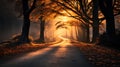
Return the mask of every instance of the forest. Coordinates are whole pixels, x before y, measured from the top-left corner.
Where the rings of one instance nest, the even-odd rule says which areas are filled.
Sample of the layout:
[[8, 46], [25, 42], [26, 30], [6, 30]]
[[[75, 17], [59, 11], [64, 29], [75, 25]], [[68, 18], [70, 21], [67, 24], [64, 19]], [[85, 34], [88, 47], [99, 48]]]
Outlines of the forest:
[[[106, 66], [111, 67], [119, 67], [120, 65], [120, 45], [120, 0], [5, 0], [7, 1], [1, 0], [0, 7], [0, 36], [0, 57], [6, 58], [7, 57], [12, 55], [12, 56], [23, 53], [23, 54], [41, 49], [41, 51], [52, 46], [52, 48], [57, 48], [53, 45], [58, 45], [58, 43], [60, 47], [57, 47], [58, 48], [62, 51], [61, 46], [65, 47], [66, 47], [66, 50], [69, 50], [69, 44], [73, 46], [70, 46], [71, 49], [77, 49], [74, 46], [80, 49], [80, 52], [82, 52], [83, 52], [90, 62], [98, 67], [102, 67]], [[76, 52], [79, 52], [79, 51], [76, 50]], [[8, 67], [6, 66], [1, 66], [4, 67]], [[42, 66], [45, 67], [49, 67], [47, 66]], [[65, 66], [61, 66], [59, 67], [63, 67]], [[89, 63], [88, 66], [86, 67], [89, 67]], [[33, 67], [35, 66], [30, 66]], [[52, 66], [55, 67], [57, 66]]]

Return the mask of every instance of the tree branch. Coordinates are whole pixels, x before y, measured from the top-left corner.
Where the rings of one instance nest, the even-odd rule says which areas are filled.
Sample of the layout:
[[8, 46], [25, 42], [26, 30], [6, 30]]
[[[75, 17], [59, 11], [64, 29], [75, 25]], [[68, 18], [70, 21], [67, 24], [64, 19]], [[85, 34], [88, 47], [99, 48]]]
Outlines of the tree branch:
[[38, 0], [34, 0], [32, 5], [31, 8], [30, 8], [28, 13], [30, 14], [36, 7], [36, 1]]

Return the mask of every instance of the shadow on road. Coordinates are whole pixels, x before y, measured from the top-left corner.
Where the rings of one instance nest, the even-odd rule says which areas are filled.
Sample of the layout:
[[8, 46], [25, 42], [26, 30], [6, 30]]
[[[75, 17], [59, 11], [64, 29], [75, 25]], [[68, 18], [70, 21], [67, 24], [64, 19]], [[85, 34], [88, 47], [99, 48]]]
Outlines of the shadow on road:
[[0, 67], [93, 67], [83, 55], [78, 48], [72, 45], [69, 41], [69, 40], [66, 39], [61, 42], [60, 43], [49, 46], [46, 48], [41, 49], [36, 51], [25, 54], [19, 57], [17, 57], [15, 58], [0, 64]]

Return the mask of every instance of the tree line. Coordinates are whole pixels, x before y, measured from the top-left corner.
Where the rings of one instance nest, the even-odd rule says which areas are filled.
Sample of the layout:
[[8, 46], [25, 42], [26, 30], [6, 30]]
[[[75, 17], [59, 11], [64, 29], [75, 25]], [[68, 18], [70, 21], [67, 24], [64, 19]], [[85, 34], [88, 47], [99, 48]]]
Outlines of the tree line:
[[[99, 25], [103, 22], [101, 21], [106, 20], [106, 33], [108, 36], [108, 38], [111, 38], [115, 36], [115, 21], [114, 16], [119, 15], [120, 13], [120, 4], [119, 6], [120, 1], [118, 0], [90, 0], [92, 1], [86, 0], [48, 0], [50, 1], [42, 0], [16, 0], [17, 9], [16, 10], [20, 12], [20, 16], [23, 15], [23, 25], [20, 39], [19, 40], [20, 43], [23, 43], [30, 42], [29, 37], [29, 33], [30, 23], [32, 19], [32, 18], [37, 17], [40, 21], [40, 42], [44, 42], [44, 28], [45, 24], [44, 24], [47, 17], [52, 15], [54, 19], [57, 15], [65, 15], [60, 11], [65, 11], [70, 15], [67, 17], [72, 17], [78, 20], [86, 27], [87, 33], [88, 34], [87, 37], [88, 40], [85, 42], [90, 42], [89, 34], [90, 26], [92, 26], [92, 28], [93, 32], [92, 37], [93, 35], [91, 43], [95, 43], [99, 37]], [[76, 15], [71, 14], [70, 11], [71, 11]], [[21, 8], [22, 10], [22, 11], [20, 10]], [[18, 8], [19, 6], [19, 10]]]

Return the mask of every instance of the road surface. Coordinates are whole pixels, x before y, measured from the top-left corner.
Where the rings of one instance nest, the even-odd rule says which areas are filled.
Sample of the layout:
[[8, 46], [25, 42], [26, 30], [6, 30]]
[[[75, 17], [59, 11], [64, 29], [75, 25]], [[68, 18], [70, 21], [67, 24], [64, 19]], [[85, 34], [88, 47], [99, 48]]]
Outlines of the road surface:
[[69, 41], [70, 40], [64, 39], [61, 43], [52, 45], [46, 48], [42, 49], [32, 52], [28, 53], [23, 55], [7, 61], [1, 62], [0, 63], [0, 67], [93, 67], [89, 62], [80, 51], [79, 48], [76, 47], [72, 45]]

